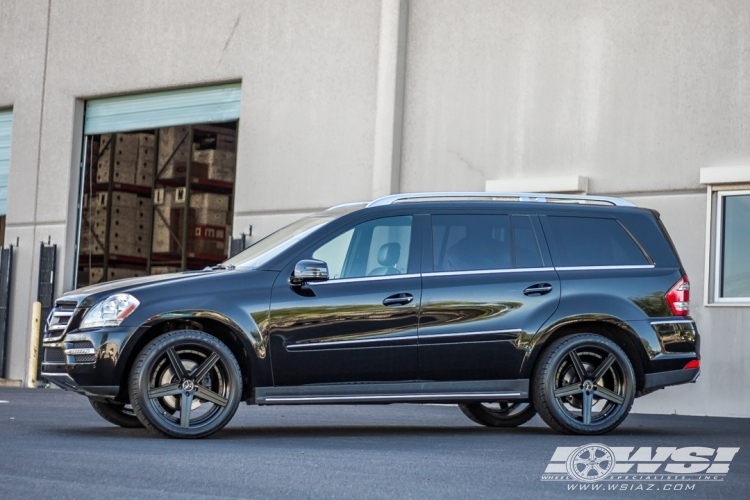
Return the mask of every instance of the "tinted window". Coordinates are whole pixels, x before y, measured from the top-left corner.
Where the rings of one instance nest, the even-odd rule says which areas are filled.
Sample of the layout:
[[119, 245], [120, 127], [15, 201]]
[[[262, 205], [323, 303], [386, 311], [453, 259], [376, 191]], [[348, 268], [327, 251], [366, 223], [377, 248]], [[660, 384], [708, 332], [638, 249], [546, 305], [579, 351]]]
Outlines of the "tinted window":
[[556, 265], [561, 267], [578, 266], [637, 265], [641, 265], [649, 263], [644, 255], [632, 238], [615, 219], [548, 216], [547, 218], [558, 253]]
[[433, 265], [434, 271], [454, 271], [511, 268], [511, 244], [510, 223], [508, 215], [433, 215], [432, 219], [433, 233]]
[[529, 216], [513, 216], [513, 229], [515, 256], [515, 268], [525, 268], [544, 267], [538, 242], [532, 226], [531, 220]]
[[333, 238], [313, 252], [312, 258], [325, 261], [328, 265], [330, 279], [406, 274], [408, 265], [410, 247], [412, 216], [400, 216], [378, 219], [360, 224]]

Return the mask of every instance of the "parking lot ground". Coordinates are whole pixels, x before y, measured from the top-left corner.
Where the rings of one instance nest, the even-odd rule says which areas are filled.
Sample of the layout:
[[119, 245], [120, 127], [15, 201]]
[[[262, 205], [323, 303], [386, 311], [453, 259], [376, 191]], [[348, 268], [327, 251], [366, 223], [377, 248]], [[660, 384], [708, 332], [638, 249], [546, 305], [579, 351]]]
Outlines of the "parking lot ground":
[[[750, 419], [632, 415], [615, 432], [602, 436], [567, 436], [554, 433], [537, 417], [518, 429], [490, 429], [473, 424], [456, 406], [418, 405], [258, 407], [242, 405], [229, 426], [208, 440], [186, 441], [158, 438], [144, 430], [119, 429], [97, 416], [84, 397], [58, 390], [0, 389], [0, 499], [25, 498], [239, 498], [457, 498], [468, 499], [493, 498], [748, 498], [750, 483]], [[674, 447], [739, 448], [722, 480], [668, 479], [601, 481], [594, 483], [541, 480], [557, 447], [575, 447], [597, 442], [610, 447], [651, 447]]]

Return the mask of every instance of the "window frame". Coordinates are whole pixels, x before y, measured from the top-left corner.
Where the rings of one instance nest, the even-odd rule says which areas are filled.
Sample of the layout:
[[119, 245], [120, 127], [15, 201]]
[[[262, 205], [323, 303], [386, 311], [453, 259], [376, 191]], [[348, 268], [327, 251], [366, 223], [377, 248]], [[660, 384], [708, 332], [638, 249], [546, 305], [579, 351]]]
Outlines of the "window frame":
[[[511, 273], [555, 269], [543, 228], [538, 214], [534, 212], [516, 211], [506, 211], [463, 209], [456, 210], [440, 209], [423, 214], [424, 220], [423, 224], [422, 255], [421, 274], [428, 276], [435, 275], [485, 274], [494, 273]], [[481, 215], [494, 215], [507, 216], [509, 220], [509, 227], [511, 242], [511, 267], [475, 270], [451, 271], [438, 271], [434, 269], [433, 217], [443, 215], [458, 215], [462, 216]], [[515, 250], [514, 216], [523, 216], [528, 217], [536, 240], [542, 263], [540, 267], [516, 267]]]
[[[307, 247], [304, 251], [298, 254], [291, 262], [297, 262], [301, 259], [312, 259], [315, 251], [338, 237], [362, 224], [388, 218], [405, 217], [411, 217], [409, 254], [407, 258], [407, 270], [405, 274], [328, 279], [330, 280], [309, 283], [315, 285], [339, 283], [347, 283], [356, 281], [367, 280], [398, 279], [418, 275], [421, 256], [421, 222], [413, 212], [399, 213], [381, 213], [365, 218], [359, 218], [344, 225], [334, 230]], [[344, 267], [348, 260], [351, 247], [349, 247], [345, 258]]]
[[743, 306], [750, 306], [750, 296], [744, 297], [721, 297], [723, 261], [723, 255], [724, 243], [723, 239], [724, 213], [724, 198], [732, 196], [741, 196], [750, 195], [750, 188], [742, 186], [745, 188], [734, 188], [711, 191], [709, 198], [709, 242], [711, 246], [708, 254], [711, 261], [709, 265], [711, 276], [706, 280], [714, 289], [704, 295], [711, 300], [706, 305]]

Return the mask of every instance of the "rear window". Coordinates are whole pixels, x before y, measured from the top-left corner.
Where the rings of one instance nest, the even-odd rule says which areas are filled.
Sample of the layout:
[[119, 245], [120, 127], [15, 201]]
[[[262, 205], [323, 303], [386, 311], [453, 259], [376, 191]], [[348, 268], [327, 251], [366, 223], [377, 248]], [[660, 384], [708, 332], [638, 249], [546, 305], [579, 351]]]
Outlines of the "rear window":
[[585, 266], [640, 265], [650, 264], [634, 240], [616, 219], [555, 216], [547, 216], [547, 220], [552, 233], [552, 237], [557, 253], [555, 265], [562, 267]]

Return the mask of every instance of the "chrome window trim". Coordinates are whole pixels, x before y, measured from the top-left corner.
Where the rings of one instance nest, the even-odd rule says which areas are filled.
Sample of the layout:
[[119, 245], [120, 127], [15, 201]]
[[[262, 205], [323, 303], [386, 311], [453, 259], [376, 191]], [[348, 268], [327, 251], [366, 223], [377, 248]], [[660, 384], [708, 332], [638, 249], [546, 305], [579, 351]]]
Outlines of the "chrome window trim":
[[378, 276], [370, 276], [351, 278], [331, 279], [324, 281], [312, 281], [307, 283], [307, 285], [317, 286], [336, 283], [352, 283], [370, 281], [374, 281], [398, 279], [416, 278], [420, 277], [420, 273], [413, 273], [411, 274], [390, 275]]
[[537, 272], [554, 270], [554, 267], [543, 267], [541, 268], [516, 268], [494, 269], [471, 270], [453, 271], [443, 271], [423, 273], [423, 276], [444, 276], [467, 275], [494, 274], [530, 272]]
[[654, 321], [650, 322], [651, 325], [672, 324], [690, 324], [694, 326], [695, 322], [691, 320], [660, 320], [658, 321]]
[[303, 350], [309, 348], [316, 348], [340, 345], [350, 344], [386, 342], [398, 340], [415, 340], [419, 338], [418, 336], [406, 336], [402, 337], [372, 338], [331, 341], [307, 342], [298, 343], [285, 346], [287, 350]]
[[555, 267], [555, 270], [560, 271], [594, 270], [618, 270], [641, 269], [651, 269], [655, 267], [655, 264], [647, 264], [645, 265], [616, 265], [594, 266], [577, 266]]
[[419, 338], [442, 338], [460, 336], [483, 335], [497, 334], [516, 333], [522, 333], [523, 329], [509, 329], [505, 330], [494, 330], [484, 331], [462, 332], [451, 333], [418, 335]]
[[283, 396], [275, 396], [263, 398], [263, 402], [321, 401], [354, 401], [368, 399], [382, 400], [391, 399], [438, 399], [449, 398], [472, 397], [505, 398], [503, 397], [519, 397], [523, 394], [519, 392], [506, 392], [468, 393], [461, 392], [459, 393], [441, 393], [419, 394], [368, 395], [346, 396], [291, 396], [287, 397]]

